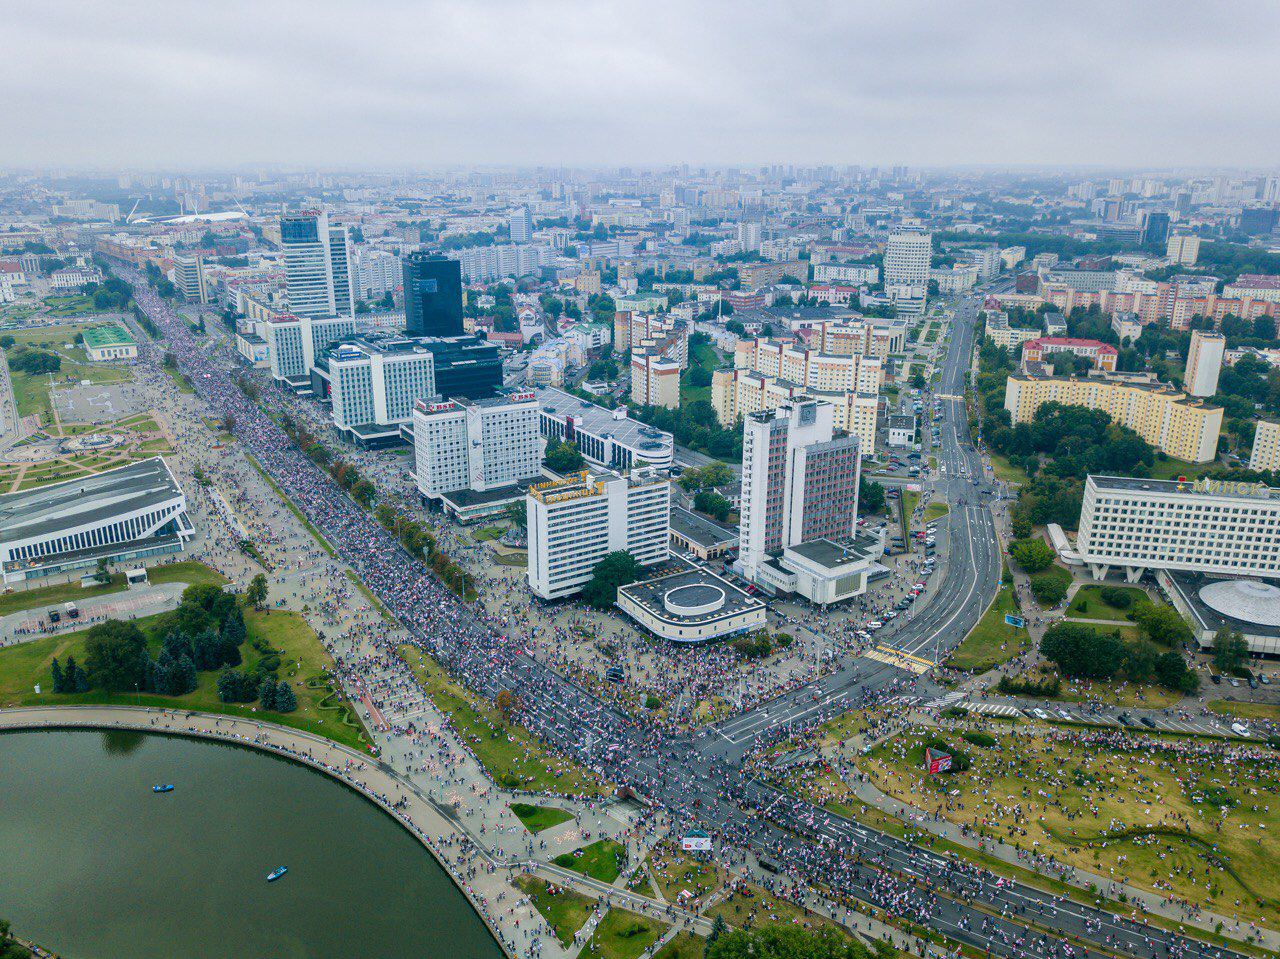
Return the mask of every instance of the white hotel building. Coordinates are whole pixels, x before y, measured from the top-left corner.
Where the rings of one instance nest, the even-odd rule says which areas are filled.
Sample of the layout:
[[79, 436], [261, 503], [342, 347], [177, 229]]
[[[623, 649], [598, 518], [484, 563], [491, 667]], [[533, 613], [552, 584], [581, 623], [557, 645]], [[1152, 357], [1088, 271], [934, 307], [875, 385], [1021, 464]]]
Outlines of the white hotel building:
[[650, 468], [633, 470], [629, 474], [580, 472], [556, 481], [532, 485], [527, 495], [528, 565], [527, 576], [531, 590], [542, 599], [557, 599], [577, 593], [591, 579], [595, 566], [611, 551], [628, 551], [642, 567], [665, 561], [669, 554], [670, 482], [665, 473]]
[[443, 499], [448, 494], [463, 490], [483, 493], [516, 485], [541, 475], [541, 441], [538, 428], [539, 411], [534, 391], [508, 391], [497, 397], [478, 400], [453, 399], [436, 402], [421, 400], [415, 405], [412, 417], [416, 486], [425, 499]]
[[1146, 570], [1280, 578], [1280, 491], [1258, 484], [1205, 480], [1186, 482], [1100, 476], [1087, 477], [1077, 539], [1077, 551], [1096, 579], [1103, 579], [1112, 567], [1123, 567], [1128, 581], [1137, 581]]

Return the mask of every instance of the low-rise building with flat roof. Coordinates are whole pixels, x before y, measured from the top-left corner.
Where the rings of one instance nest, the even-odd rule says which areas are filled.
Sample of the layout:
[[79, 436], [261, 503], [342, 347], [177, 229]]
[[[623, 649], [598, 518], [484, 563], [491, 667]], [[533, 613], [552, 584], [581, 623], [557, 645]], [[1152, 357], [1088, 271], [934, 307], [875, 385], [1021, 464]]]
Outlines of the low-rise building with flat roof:
[[738, 533], [695, 513], [674, 505], [671, 510], [670, 531], [671, 543], [675, 549], [685, 551], [704, 561], [722, 556], [737, 548]]
[[664, 469], [671, 468], [674, 454], [674, 439], [672, 435], [629, 417], [625, 408], [610, 410], [555, 388], [536, 389], [537, 400], [540, 410], [540, 431], [543, 438], [575, 443], [588, 463], [599, 468], [625, 470], [642, 463]]
[[878, 557], [883, 556], [883, 543], [876, 537], [861, 533], [852, 539], [839, 541], [820, 539], [789, 546], [771, 556], [760, 566], [756, 583], [776, 595], [799, 595], [817, 605], [828, 606], [865, 593], [868, 581], [876, 571]]
[[181, 551], [195, 532], [187, 513], [185, 496], [163, 458], [157, 457], [89, 476], [0, 497], [0, 565], [5, 583], [13, 583], [95, 567], [99, 561], [136, 561]]
[[618, 588], [617, 604], [621, 610], [654, 635], [679, 643], [696, 643], [752, 631], [766, 627], [766, 608], [764, 603], [711, 572], [677, 560], [672, 571], [665, 567], [659, 575]]
[[129, 331], [122, 324], [109, 324], [87, 328], [83, 332], [84, 346], [89, 359], [94, 362], [101, 362], [136, 358], [138, 354], [137, 345]]

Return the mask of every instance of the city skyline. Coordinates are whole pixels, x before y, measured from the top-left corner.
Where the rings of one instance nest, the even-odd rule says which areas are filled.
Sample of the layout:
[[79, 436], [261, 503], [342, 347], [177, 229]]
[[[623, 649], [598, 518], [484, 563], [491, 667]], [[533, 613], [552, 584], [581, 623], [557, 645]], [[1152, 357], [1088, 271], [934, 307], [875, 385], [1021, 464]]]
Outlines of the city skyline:
[[1088, 4], [1053, 11], [986, 3], [981, 10], [921, 3], [884, 9], [868, 6], [652, 5], [641, 21], [618, 3], [462, 6], [381, 2], [361, 7], [359, 22], [340, 4], [127, 4], [94, 10], [49, 3], [13, 19], [11, 50], [0, 71], [10, 97], [11, 136], [0, 153], [4, 166], [208, 166], [265, 163], [357, 168], [417, 168], [447, 164], [633, 165], [798, 163], [1023, 166], [1088, 164], [1131, 168], [1270, 165], [1280, 144], [1280, 106], [1265, 92], [1279, 10], [1262, 4], [1123, 6]]

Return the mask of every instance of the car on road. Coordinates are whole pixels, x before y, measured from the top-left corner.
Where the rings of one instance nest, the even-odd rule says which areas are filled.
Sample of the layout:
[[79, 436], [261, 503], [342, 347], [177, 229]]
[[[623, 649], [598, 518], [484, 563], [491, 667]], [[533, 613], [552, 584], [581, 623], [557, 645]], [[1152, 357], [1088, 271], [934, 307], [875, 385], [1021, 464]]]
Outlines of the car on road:
[[1141, 723], [1149, 728], [1154, 729], [1156, 728], [1156, 724], [1150, 718], [1146, 716], [1142, 716], [1139, 720]]
[[884, 623], [880, 621], [871, 621], [866, 624], [866, 628], [873, 631], [879, 629], [883, 627]]
[[1245, 724], [1238, 722], [1234, 722], [1231, 726], [1232, 732], [1240, 736], [1247, 737], [1251, 735], [1249, 729]]
[[1132, 724], [1131, 720], [1127, 713], [1122, 712], [1117, 716], [1117, 720], [1123, 725], [1128, 726]]

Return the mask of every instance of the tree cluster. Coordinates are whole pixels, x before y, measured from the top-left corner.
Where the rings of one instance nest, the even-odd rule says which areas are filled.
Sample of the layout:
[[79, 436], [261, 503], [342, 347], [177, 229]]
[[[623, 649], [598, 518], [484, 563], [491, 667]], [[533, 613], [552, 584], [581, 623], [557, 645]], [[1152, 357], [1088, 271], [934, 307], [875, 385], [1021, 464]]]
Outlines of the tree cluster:
[[740, 462], [742, 457], [742, 427], [728, 429], [721, 427], [714, 409], [707, 400], [697, 400], [675, 409], [653, 406], [634, 406], [630, 412], [634, 418], [658, 429], [672, 433], [677, 443], [688, 448], [720, 460]]
[[1041, 653], [1055, 664], [1064, 676], [1082, 679], [1111, 679], [1121, 675], [1135, 683], [1157, 683], [1166, 688], [1186, 693], [1194, 692], [1198, 685], [1198, 679], [1178, 652], [1171, 649], [1162, 650], [1148, 640], [1124, 641], [1117, 632], [1103, 633], [1082, 625], [1068, 622], [1058, 622], [1049, 627], [1041, 641]]
[[585, 459], [579, 450], [576, 444], [552, 438], [548, 441], [544, 455], [544, 466], [553, 472], [562, 475], [579, 471], [585, 467]]
[[35, 349], [19, 348], [9, 360], [9, 365], [11, 369], [31, 375], [41, 375], [59, 372], [61, 368], [61, 357], [55, 353]]

